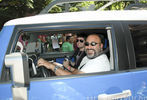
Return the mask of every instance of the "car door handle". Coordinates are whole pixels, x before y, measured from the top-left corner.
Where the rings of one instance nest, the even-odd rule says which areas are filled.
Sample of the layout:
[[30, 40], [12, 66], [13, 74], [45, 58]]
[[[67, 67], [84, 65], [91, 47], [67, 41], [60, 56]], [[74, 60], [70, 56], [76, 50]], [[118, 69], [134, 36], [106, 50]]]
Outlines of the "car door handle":
[[98, 100], [115, 100], [129, 97], [130, 95], [131, 97], [131, 90], [125, 90], [120, 93], [112, 94], [102, 94], [98, 95]]

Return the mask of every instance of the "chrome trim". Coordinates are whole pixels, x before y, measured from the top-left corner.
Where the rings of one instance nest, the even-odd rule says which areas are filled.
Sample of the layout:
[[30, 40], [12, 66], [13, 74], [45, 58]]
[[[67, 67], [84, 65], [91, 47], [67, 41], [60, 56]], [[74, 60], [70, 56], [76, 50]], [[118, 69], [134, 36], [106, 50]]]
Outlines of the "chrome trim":
[[12, 77], [12, 87], [13, 99], [16, 100], [27, 100], [27, 87], [29, 84], [29, 71], [28, 62], [28, 58], [27, 54], [23, 53], [12, 53], [5, 56], [5, 63], [6, 67], [10, 68], [11, 69]]

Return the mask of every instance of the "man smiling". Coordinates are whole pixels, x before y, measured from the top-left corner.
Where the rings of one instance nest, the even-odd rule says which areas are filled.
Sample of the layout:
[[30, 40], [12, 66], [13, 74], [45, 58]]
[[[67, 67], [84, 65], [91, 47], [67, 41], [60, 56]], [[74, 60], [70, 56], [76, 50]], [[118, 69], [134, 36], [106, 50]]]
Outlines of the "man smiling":
[[84, 58], [83, 59], [81, 63], [79, 68], [78, 69], [83, 72], [85, 73], [100, 72], [106, 71], [110, 71], [110, 66], [109, 61], [106, 55], [106, 54], [103, 53], [103, 44], [99, 35], [97, 34], [92, 34], [88, 36], [85, 43], [85, 51], [87, 56]]
[[88, 73], [99, 72], [110, 71], [110, 66], [109, 61], [106, 55], [106, 54], [103, 53], [103, 42], [102, 44], [101, 39], [99, 35], [97, 34], [92, 34], [88, 36], [85, 43], [85, 51], [87, 56], [84, 57], [79, 67], [77, 68], [79, 69], [71, 68], [70, 71], [65, 70], [61, 68], [54, 63], [51, 63], [41, 58], [38, 62], [38, 66], [44, 66], [49, 69], [50, 69], [55, 72], [56, 75], [70, 75], [75, 74]]

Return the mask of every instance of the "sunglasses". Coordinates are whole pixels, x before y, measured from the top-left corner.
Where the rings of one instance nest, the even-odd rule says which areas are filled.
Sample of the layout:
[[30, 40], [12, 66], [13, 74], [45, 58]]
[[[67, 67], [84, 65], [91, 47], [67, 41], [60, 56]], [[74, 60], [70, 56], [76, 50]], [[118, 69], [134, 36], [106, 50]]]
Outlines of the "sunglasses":
[[102, 44], [101, 43], [91, 42], [92, 43], [85, 42], [85, 46], [90, 46], [88, 45], [95, 46], [98, 44]]
[[84, 41], [85, 40], [77, 39], [76, 42], [80, 42], [83, 43]]

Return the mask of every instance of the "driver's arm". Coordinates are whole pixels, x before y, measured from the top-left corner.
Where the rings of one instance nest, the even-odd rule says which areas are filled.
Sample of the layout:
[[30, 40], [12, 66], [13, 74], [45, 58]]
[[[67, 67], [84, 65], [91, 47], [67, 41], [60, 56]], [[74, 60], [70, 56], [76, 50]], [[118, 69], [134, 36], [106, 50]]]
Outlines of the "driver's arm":
[[59, 76], [60, 75], [66, 75], [79, 74], [84, 73], [76, 69], [73, 70], [75, 71], [70, 72], [63, 69], [59, 67], [58, 67], [52, 63], [49, 62], [41, 58], [41, 59], [38, 60], [38, 66], [44, 66], [49, 69], [50, 69], [55, 72], [55, 74]]
[[[72, 72], [67, 71], [61, 68], [58, 68], [55, 72], [55, 74], [59, 76], [60, 75], [70, 75], [77, 74], [81, 74], [84, 73], [76, 69]], [[55, 68], [55, 67], [56, 66], [52, 67]], [[53, 69], [52, 68], [52, 70], [53, 70]]]

